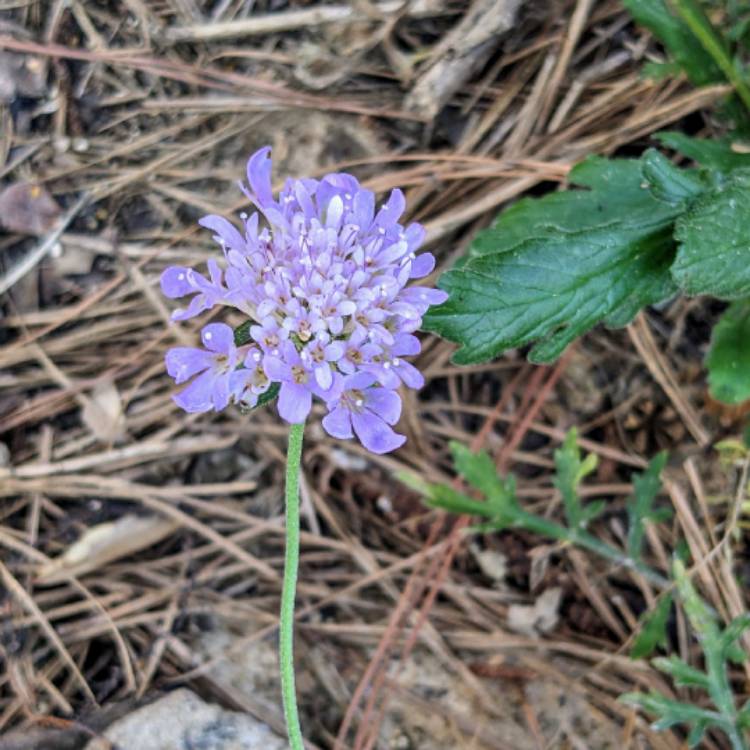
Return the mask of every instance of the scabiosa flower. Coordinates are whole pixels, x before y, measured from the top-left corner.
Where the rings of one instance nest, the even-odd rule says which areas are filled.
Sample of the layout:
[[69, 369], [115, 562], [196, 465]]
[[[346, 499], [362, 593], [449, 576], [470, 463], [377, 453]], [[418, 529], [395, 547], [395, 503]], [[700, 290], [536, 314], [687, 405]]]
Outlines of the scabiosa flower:
[[231, 402], [253, 406], [272, 383], [280, 385], [278, 407], [281, 417], [293, 425], [306, 420], [316, 396], [329, 410], [322, 425], [334, 438], [358, 438], [371, 452], [384, 453], [399, 447], [405, 439], [392, 430], [400, 415], [399, 387], [420, 388], [424, 381], [418, 370], [402, 358], [420, 353], [420, 341], [414, 336], [428, 307], [443, 302], [448, 295], [439, 290], [406, 284], [430, 273], [436, 264], [431, 253], [416, 254], [425, 234], [420, 224], [399, 224], [405, 205], [403, 194], [397, 188], [377, 211], [374, 195], [349, 174], [330, 174], [320, 179], [288, 179], [277, 199], [272, 195], [270, 148], [262, 148], [248, 160], [247, 184], [240, 187], [258, 211], [249, 216], [241, 214], [242, 230], [221, 216], [206, 216], [199, 223], [212, 231], [223, 252], [224, 264], [209, 260], [207, 277], [190, 268], [169, 267], [161, 278], [163, 294], [171, 298], [192, 297], [187, 306], [172, 313], [175, 320], [185, 320], [221, 304], [238, 310], [250, 319], [248, 343], [237, 348], [230, 327], [214, 323], [202, 329], [205, 350], [180, 347], [167, 352], [167, 370], [178, 384], [196, 377], [174, 400], [187, 411], [221, 410]]
[[232, 400], [249, 402], [257, 391], [246, 392], [256, 383], [252, 380], [253, 370], [237, 367], [243, 356], [234, 343], [234, 333], [228, 325], [217, 323], [205, 326], [202, 331], [202, 339], [205, 349], [178, 347], [169, 350], [166, 356], [167, 372], [180, 384], [197, 375], [188, 386], [174, 397], [175, 402], [187, 412], [201, 412], [213, 409], [222, 411]]

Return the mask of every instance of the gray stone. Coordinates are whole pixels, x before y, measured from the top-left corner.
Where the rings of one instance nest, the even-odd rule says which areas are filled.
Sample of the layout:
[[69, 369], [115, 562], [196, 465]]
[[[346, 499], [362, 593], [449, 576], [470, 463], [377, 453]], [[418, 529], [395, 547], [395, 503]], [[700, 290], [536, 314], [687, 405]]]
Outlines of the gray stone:
[[[158, 700], [131, 713], [109, 726], [103, 734], [115, 750], [285, 750], [286, 742], [276, 735], [266, 726], [249, 715], [225, 710], [219, 706], [206, 703], [188, 689], [180, 689], [166, 695]], [[100, 739], [87, 743], [86, 750], [103, 750], [108, 745]]]

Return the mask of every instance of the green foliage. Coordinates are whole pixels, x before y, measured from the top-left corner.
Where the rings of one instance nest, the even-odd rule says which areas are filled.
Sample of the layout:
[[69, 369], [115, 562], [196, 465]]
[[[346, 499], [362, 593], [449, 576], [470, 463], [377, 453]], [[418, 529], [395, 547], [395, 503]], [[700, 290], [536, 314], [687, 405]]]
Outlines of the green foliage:
[[750, 295], [750, 236], [747, 229], [750, 218], [750, 171], [740, 170], [733, 173], [725, 183], [705, 193], [677, 220], [675, 234], [679, 247], [672, 269], [674, 279], [686, 294], [710, 294], [725, 299], [734, 299]]
[[570, 173], [571, 183], [590, 189], [559, 192], [540, 199], [524, 199], [500, 216], [494, 226], [477, 236], [466, 264], [445, 273], [438, 284], [451, 295], [447, 302], [427, 313], [424, 327], [462, 345], [453, 360], [462, 365], [492, 358], [505, 350], [537, 341], [529, 356], [534, 362], [548, 362], [557, 358], [571, 341], [601, 321], [612, 327], [626, 326], [643, 306], [666, 299], [676, 290], [668, 272], [675, 252], [671, 230], [680, 209], [659, 199], [645, 186], [641, 160], [608, 160], [592, 157]]
[[[711, 21], [700, 0], [624, 0], [626, 6], [637, 21], [647, 27], [664, 45], [677, 66], [683, 70], [691, 82], [699, 86], [726, 81], [732, 84], [739, 100], [750, 111], [750, 90], [747, 85], [741, 57], [738, 53], [737, 42], [743, 42], [744, 32], [737, 28], [745, 19], [741, 10], [724, 14], [727, 21], [727, 33], [716, 27]], [[741, 117], [743, 113], [737, 110]]]
[[737, 152], [730, 139], [718, 140], [702, 139], [689, 136], [682, 133], [671, 131], [654, 134], [654, 138], [664, 146], [674, 150], [691, 159], [702, 166], [720, 173], [728, 173], [740, 168], [750, 168], [750, 153]]
[[645, 525], [646, 521], [657, 522], [664, 520], [670, 515], [669, 509], [654, 509], [654, 503], [661, 489], [661, 483], [660, 476], [666, 464], [667, 456], [666, 452], [661, 452], [654, 457], [643, 474], [637, 474], [633, 476], [634, 495], [628, 502], [627, 507], [629, 523], [627, 542], [628, 553], [633, 559], [640, 560], [642, 556], [642, 551], [645, 532]]
[[624, 4], [637, 22], [648, 29], [660, 40], [676, 63], [686, 74], [691, 82], [696, 85], [704, 85], [723, 81], [724, 77], [721, 70], [712, 57], [702, 46], [687, 23], [671, 11], [665, 0], [624, 0]]
[[709, 376], [710, 393], [713, 397], [726, 403], [735, 404], [750, 399], [750, 299], [744, 299], [731, 304], [713, 330], [710, 350], [706, 360]]
[[[570, 188], [536, 199], [522, 199], [499, 215], [491, 227], [477, 235], [466, 257], [442, 275], [438, 285], [450, 294], [447, 302], [428, 311], [423, 326], [460, 345], [453, 359], [458, 364], [474, 364], [497, 356], [508, 349], [530, 345], [529, 361], [547, 364], [557, 358], [574, 339], [601, 323], [613, 328], [626, 326], [643, 307], [665, 301], [679, 291], [689, 295], [710, 294], [729, 301], [750, 296], [750, 240], [745, 228], [750, 224], [750, 154], [741, 152], [736, 135], [716, 142], [672, 132], [656, 136], [662, 144], [696, 161], [700, 168], [679, 168], [656, 150], [646, 151], [640, 159], [607, 159], [592, 157], [575, 167], [569, 175]], [[699, 1], [693, 0], [625, 0], [630, 13], [660, 39], [676, 62], [697, 85], [728, 80], [737, 94], [733, 105], [743, 104], [750, 113], [750, 91], [738, 48], [750, 31], [750, 10], [735, 0], [723, 1], [718, 16], [742, 28], [728, 35], [715, 27]], [[715, 388], [732, 401], [741, 388]], [[745, 111], [741, 124], [749, 122]]]
[[750, 706], [746, 705], [737, 709], [728, 671], [728, 663], [735, 660], [744, 661], [747, 657], [736, 642], [750, 625], [750, 614], [743, 615], [722, 628], [713, 612], [697, 593], [681, 561], [677, 560], [672, 567], [680, 602], [704, 654], [704, 670], [697, 669], [674, 655], [653, 660], [653, 665], [670, 676], [677, 687], [699, 688], [707, 693], [714, 708], [709, 710], [653, 692], [648, 694], [628, 693], [620, 699], [658, 717], [654, 725], [658, 730], [685, 723], [690, 729], [688, 744], [693, 748], [700, 743], [706, 730], [713, 727], [726, 733], [734, 750], [745, 750], [748, 746], [744, 731], [750, 724]]
[[[601, 321], [613, 326], [627, 324], [642, 306], [668, 297], [677, 285], [688, 294], [710, 294], [729, 299], [750, 295], [750, 243], [746, 229], [750, 222], [750, 170], [738, 169], [722, 183], [711, 187], [708, 179], [694, 170], [679, 170], [655, 152], [648, 152], [640, 162], [640, 174], [633, 173], [633, 162], [586, 161], [582, 172], [591, 191], [565, 191], [537, 200], [525, 199], [503, 214], [492, 228], [479, 235], [466, 264], [443, 275], [440, 285], [451, 294], [449, 301], [427, 314], [426, 327], [462, 345], [454, 360], [467, 364], [493, 357], [506, 349], [537, 341], [529, 356], [532, 361], [549, 361], [558, 356], [571, 340]], [[747, 303], [733, 304], [715, 333], [709, 364], [712, 391], [715, 397], [733, 404], [750, 397], [750, 342]], [[619, 203], [615, 198], [617, 177], [622, 179]], [[708, 158], [729, 158], [714, 151]]]
[[629, 656], [634, 659], [641, 659], [648, 656], [659, 647], [666, 648], [668, 644], [667, 633], [667, 625], [673, 601], [671, 595], [662, 595], [654, 609], [642, 617], [640, 630], [633, 642]]
[[604, 510], [605, 505], [603, 501], [594, 502], [584, 506], [578, 493], [578, 488], [582, 480], [596, 469], [598, 462], [598, 457], [594, 454], [590, 454], [582, 460], [577, 443], [577, 433], [576, 429], [571, 429], [566, 436], [562, 446], [555, 452], [554, 456], [557, 473], [554, 484], [561, 493], [568, 526], [574, 529], [578, 528], [582, 529]]
[[[664, 300], [679, 289], [688, 294], [711, 294], [728, 300], [750, 295], [750, 240], [746, 228], [750, 223], [750, 169], [736, 168], [726, 175], [712, 170], [680, 169], [655, 150], [649, 150], [638, 160], [588, 159], [570, 173], [571, 184], [585, 188], [558, 192], [539, 199], [523, 199], [502, 214], [492, 227], [477, 236], [465, 263], [443, 274], [439, 285], [451, 294], [447, 302], [427, 313], [424, 326], [462, 345], [453, 359], [462, 365], [486, 360], [510, 348], [536, 342], [529, 355], [531, 361], [548, 362], [558, 357], [571, 341], [601, 321], [612, 327], [626, 325], [643, 306]], [[699, 141], [678, 144], [714, 163], [732, 164], [738, 155], [726, 149], [705, 149]]]
[[[443, 484], [432, 484], [406, 472], [400, 476], [403, 481], [422, 495], [427, 505], [448, 511], [482, 518], [484, 522], [473, 530], [486, 532], [514, 528], [523, 529], [546, 538], [580, 546], [621, 566], [635, 569], [658, 586], [663, 587], [668, 583], [662, 576], [638, 559], [634, 559], [622, 551], [597, 539], [586, 527], [605, 507], [603, 500], [583, 503], [578, 490], [581, 481], [596, 468], [596, 456], [590, 455], [582, 458], [577, 443], [577, 432], [572, 428], [568, 433], [561, 447], [554, 453], [557, 470], [555, 484], [562, 496], [567, 525], [559, 524], [544, 516], [529, 513], [521, 505], [516, 494], [515, 479], [499, 477], [493, 462], [485, 452], [474, 453], [457, 442], [451, 444], [456, 470], [476, 492], [480, 499]], [[641, 502], [635, 509], [634, 522], [642, 525], [644, 519], [638, 515], [641, 508], [653, 517], [651, 503]], [[660, 466], [658, 458], [649, 471], [657, 471], [656, 482]], [[649, 482], [654, 480], [649, 474]]]
[[[584, 504], [580, 496], [579, 485], [596, 467], [596, 457], [581, 455], [573, 428], [555, 454], [556, 474], [554, 484], [561, 493], [567, 524], [559, 524], [546, 517], [527, 512], [518, 501], [513, 478], [498, 477], [493, 461], [485, 452], [474, 453], [458, 443], [450, 444], [456, 469], [471, 487], [471, 495], [443, 484], [431, 484], [411, 475], [403, 475], [402, 479], [423, 495], [428, 505], [452, 512], [478, 516], [485, 521], [473, 530], [485, 532], [510, 528], [522, 529], [549, 539], [582, 547], [624, 567], [635, 569], [665, 591], [655, 608], [645, 617], [631, 652], [632, 658], [645, 658], [657, 648], [667, 646], [666, 628], [672, 604], [669, 581], [641, 561], [644, 522], [661, 518], [661, 513], [654, 506], [660, 487], [659, 477], [666, 463], [666, 454], [657, 455], [642, 474], [633, 476], [634, 495], [628, 504], [629, 531], [626, 552], [597, 539], [585, 526], [603, 509], [598, 502]], [[715, 614], [697, 593], [680, 558], [673, 563], [673, 575], [679, 601], [704, 654], [703, 670], [673, 655], [653, 659], [652, 665], [671, 677], [676, 687], [699, 689], [706, 692], [713, 706], [706, 708], [656, 693], [628, 693], [621, 699], [655, 716], [654, 728], [662, 730], [677, 725], [688, 725], [690, 747], [697, 747], [708, 729], [717, 729], [727, 734], [734, 750], [748, 750], [744, 731], [750, 727], [750, 701], [741, 708], [737, 708], [728, 672], [730, 662], [743, 662], [747, 657], [737, 641], [750, 625], [750, 614], [746, 614], [721, 627]]]

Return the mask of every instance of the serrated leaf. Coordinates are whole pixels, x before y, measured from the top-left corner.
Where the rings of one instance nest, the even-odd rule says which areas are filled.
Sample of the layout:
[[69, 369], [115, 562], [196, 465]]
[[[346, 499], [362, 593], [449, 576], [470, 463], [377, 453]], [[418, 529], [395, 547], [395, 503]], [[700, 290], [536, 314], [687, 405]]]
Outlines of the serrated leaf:
[[515, 496], [515, 482], [512, 477], [506, 480], [498, 476], [496, 467], [489, 455], [484, 450], [474, 454], [465, 446], [457, 442], [451, 442], [450, 446], [453, 456], [456, 469], [469, 483], [484, 494], [493, 515], [500, 515], [511, 507], [517, 504]]
[[[583, 478], [595, 470], [598, 460], [596, 454], [590, 454], [582, 461], [577, 443], [577, 430], [573, 427], [567, 434], [561, 447], [554, 452], [554, 459], [557, 473], [553, 483], [562, 495], [565, 512], [568, 523], [571, 528], [582, 527], [589, 519], [578, 494], [578, 486]], [[594, 514], [601, 512], [601, 508], [595, 506]]]
[[628, 532], [627, 547], [629, 556], [635, 560], [641, 560], [643, 543], [645, 532], [645, 523], [651, 520], [656, 520], [653, 505], [661, 489], [661, 481], [660, 476], [666, 464], [667, 454], [663, 452], [653, 458], [645, 472], [633, 475], [634, 495], [627, 503], [628, 521]]
[[642, 174], [655, 198], [675, 206], [682, 206], [696, 198], [708, 189], [709, 185], [705, 177], [696, 170], [679, 168], [659, 152], [650, 148], [642, 157]]
[[630, 657], [634, 659], [641, 659], [647, 657], [658, 647], [666, 648], [668, 643], [667, 634], [667, 624], [672, 605], [672, 595], [664, 595], [658, 601], [656, 607], [641, 618], [641, 628], [631, 647]]
[[708, 54], [685, 22], [671, 12], [664, 0], [624, 0], [624, 4], [636, 21], [650, 30], [665, 47], [669, 53], [685, 72], [692, 83], [696, 85], [703, 85], [723, 81], [724, 76], [712, 57]]
[[668, 298], [675, 290], [668, 271], [674, 251], [671, 228], [679, 209], [656, 199], [643, 184], [641, 161], [591, 158], [571, 172], [571, 182], [590, 189], [559, 192], [540, 199], [525, 199], [500, 215], [494, 226], [477, 236], [466, 263], [443, 274], [438, 285], [451, 295], [446, 303], [431, 309], [425, 317], [425, 327], [463, 346], [454, 356], [455, 363], [466, 364], [487, 360], [508, 349], [538, 341], [528, 357], [535, 362], [548, 362], [557, 358], [571, 341], [600, 322], [614, 328], [627, 325], [643, 306]]
[[706, 360], [710, 393], [713, 398], [729, 404], [737, 404], [750, 399], [750, 299], [733, 302], [712, 330], [711, 344]]
[[674, 150], [686, 156], [702, 166], [722, 172], [727, 173], [740, 168], [750, 168], [750, 153], [743, 153], [735, 151], [730, 140], [701, 139], [689, 136], [679, 132], [668, 131], [655, 134], [653, 137], [666, 147]]
[[673, 655], [672, 656], [656, 658], [652, 660], [652, 665], [661, 671], [671, 676], [678, 687], [699, 687], [705, 689], [709, 686], [709, 678], [707, 674], [689, 665], [677, 656]]
[[[541, 198], [524, 198], [502, 212], [490, 228], [476, 237], [469, 252], [473, 256], [510, 252], [531, 238], [535, 239], [556, 238], [560, 233], [575, 234], [583, 230], [602, 228], [617, 222], [631, 228], [639, 226], [644, 218], [650, 218], [654, 207], [653, 197], [643, 183], [641, 160], [612, 160], [597, 156], [591, 156], [575, 166], [568, 175], [569, 184], [589, 190], [566, 190], [552, 193]], [[622, 204], [626, 204], [630, 210], [622, 211]]]
[[676, 221], [675, 237], [680, 244], [671, 270], [674, 279], [684, 292], [692, 295], [709, 294], [726, 299], [734, 299], [750, 295], [750, 234], [747, 229], [750, 224], [750, 170], [741, 170], [735, 172], [725, 184], [706, 193], [695, 201], [692, 207]]

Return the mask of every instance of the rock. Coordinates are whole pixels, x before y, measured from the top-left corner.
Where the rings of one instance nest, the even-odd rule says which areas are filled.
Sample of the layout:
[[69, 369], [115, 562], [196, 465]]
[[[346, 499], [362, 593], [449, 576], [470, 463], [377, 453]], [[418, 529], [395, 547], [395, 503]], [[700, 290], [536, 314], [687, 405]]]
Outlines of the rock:
[[285, 750], [287, 744], [266, 726], [249, 715], [225, 710], [216, 705], [206, 703], [188, 689], [179, 689], [131, 713], [110, 725], [103, 733], [104, 740], [100, 738], [89, 742], [84, 750]]

